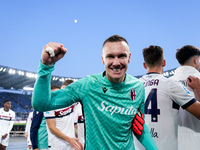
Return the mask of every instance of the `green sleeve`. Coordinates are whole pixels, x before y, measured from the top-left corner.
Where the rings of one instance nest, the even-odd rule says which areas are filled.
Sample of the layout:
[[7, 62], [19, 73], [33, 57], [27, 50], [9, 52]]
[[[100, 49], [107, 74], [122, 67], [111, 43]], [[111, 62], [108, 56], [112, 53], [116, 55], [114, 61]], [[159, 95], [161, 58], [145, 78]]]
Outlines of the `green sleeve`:
[[143, 132], [142, 135], [137, 135], [134, 133], [136, 137], [145, 148], [147, 150], [158, 150], [158, 149], [152, 137], [148, 128], [146, 124], [144, 124]]
[[[54, 65], [50, 66], [43, 65], [40, 61], [40, 65], [38, 71], [37, 78], [35, 83], [33, 92], [32, 97], [32, 106], [35, 110], [44, 112], [45, 111], [53, 110], [70, 106], [71, 105], [76, 102], [79, 98], [78, 99], [77, 95], [70, 94], [70, 90], [70, 89], [73, 90], [72, 88], [64, 89], [56, 90], [58, 91], [51, 92], [51, 73], [54, 69]], [[71, 92], [71, 93], [75, 93], [73, 92]]]

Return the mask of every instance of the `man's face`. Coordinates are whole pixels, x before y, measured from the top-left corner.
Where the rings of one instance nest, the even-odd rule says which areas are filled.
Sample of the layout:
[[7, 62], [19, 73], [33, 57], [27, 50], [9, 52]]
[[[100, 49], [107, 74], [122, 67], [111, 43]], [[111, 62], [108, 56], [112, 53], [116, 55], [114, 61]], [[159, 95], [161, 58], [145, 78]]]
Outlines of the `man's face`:
[[9, 101], [4, 104], [4, 108], [7, 112], [11, 107], [11, 102]]
[[125, 74], [127, 70], [128, 66], [128, 64], [130, 61], [131, 54], [129, 51], [129, 47], [127, 43], [123, 41], [124, 42], [107, 42], [104, 46], [102, 52], [102, 62], [105, 66], [106, 74], [106, 76], [110, 82], [119, 83], [123, 82], [125, 78]]

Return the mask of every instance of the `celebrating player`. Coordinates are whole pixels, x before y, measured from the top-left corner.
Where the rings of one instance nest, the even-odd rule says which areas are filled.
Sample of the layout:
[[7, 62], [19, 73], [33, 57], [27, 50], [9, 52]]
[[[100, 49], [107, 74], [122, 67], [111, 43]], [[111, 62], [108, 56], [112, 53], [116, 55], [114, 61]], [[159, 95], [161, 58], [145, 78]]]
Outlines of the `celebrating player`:
[[[89, 76], [88, 76], [73, 83], [63, 89], [50, 93], [50, 89], [51, 73], [54, 69], [55, 62], [62, 58], [67, 51], [62, 44], [49, 42], [50, 43], [43, 47], [42, 59], [39, 67], [38, 74], [33, 93], [33, 97], [32, 104], [35, 110], [46, 111], [66, 107], [78, 102], [82, 102], [85, 120], [86, 139], [85, 144], [85, 149], [108, 149], [112, 150], [123, 149], [129, 150], [134, 148], [132, 132], [132, 122], [139, 108], [143, 114], [144, 112], [144, 86], [142, 82], [126, 73], [131, 57], [131, 54], [129, 50], [128, 42], [122, 37], [118, 35], [114, 35], [105, 40], [102, 51], [102, 62], [105, 66], [105, 71], [101, 73]], [[144, 123], [144, 129], [142, 135], [136, 135], [140, 142], [144, 145], [147, 150], [153, 150], [157, 148], [151, 136], [147, 126]], [[50, 55], [46, 50], [47, 46], [53, 49], [54, 55]]]

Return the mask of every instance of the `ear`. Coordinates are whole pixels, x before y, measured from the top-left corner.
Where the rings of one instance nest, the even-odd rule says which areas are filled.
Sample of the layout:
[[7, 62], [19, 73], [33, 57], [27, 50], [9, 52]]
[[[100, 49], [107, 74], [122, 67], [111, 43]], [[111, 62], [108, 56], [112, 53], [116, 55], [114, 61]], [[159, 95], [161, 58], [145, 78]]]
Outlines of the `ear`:
[[129, 53], [128, 63], [130, 63], [131, 57], [131, 53]]
[[198, 57], [196, 56], [194, 56], [193, 61], [194, 65], [198, 64], [198, 63], [197, 60], [198, 62]]
[[143, 62], [143, 66], [146, 70], [147, 68], [147, 67], [145, 63], [146, 62]]
[[162, 67], [165, 67], [166, 65], [166, 63], [165, 58], [162, 63]]
[[102, 60], [102, 64], [106, 65], [105, 64], [104, 59], [102, 54], [101, 56]]

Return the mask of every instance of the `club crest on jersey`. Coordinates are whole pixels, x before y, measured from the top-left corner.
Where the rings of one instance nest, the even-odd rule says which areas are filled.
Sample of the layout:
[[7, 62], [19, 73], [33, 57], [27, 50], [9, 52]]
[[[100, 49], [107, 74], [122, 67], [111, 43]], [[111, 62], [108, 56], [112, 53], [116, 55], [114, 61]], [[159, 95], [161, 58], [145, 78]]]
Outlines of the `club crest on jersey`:
[[134, 100], [136, 99], [136, 92], [134, 88], [132, 88], [130, 92], [131, 99]]

